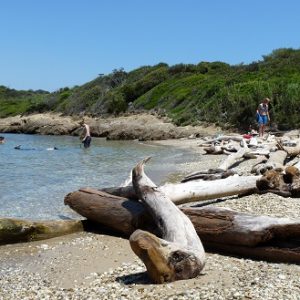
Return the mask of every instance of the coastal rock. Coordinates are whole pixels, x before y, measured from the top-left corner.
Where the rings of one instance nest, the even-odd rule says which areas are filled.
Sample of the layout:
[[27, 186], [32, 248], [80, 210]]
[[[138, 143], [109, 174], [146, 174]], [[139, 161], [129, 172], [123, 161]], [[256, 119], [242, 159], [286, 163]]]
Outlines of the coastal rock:
[[[192, 126], [178, 127], [171, 123], [168, 119], [159, 117], [149, 114], [141, 114], [137, 115], [131, 115], [115, 117], [99, 118], [84, 117], [85, 123], [90, 125], [92, 137], [104, 137], [110, 140], [133, 140], [137, 139], [142, 141], [153, 140], [159, 140], [174, 139], [193, 136], [197, 137], [217, 132], [218, 128], [211, 126], [207, 127], [199, 126]], [[78, 122], [84, 118], [80, 116], [64, 116], [57, 114], [45, 113], [47, 114], [37, 114], [25, 116], [18, 116], [0, 119], [0, 132], [7, 133], [19, 133], [49, 135], [72, 135], [79, 136], [81, 133], [81, 128]]]

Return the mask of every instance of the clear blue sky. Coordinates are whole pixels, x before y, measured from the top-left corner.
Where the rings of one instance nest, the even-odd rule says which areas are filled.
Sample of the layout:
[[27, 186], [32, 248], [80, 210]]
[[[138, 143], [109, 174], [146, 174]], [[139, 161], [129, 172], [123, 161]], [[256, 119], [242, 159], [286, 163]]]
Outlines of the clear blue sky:
[[92, 80], [100, 73], [109, 74], [113, 69], [123, 67], [127, 72], [143, 65], [153, 65], [163, 61], [171, 65], [179, 63], [197, 63], [201, 61], [222, 61], [231, 64], [248, 63], [262, 59], [262, 55], [270, 54], [274, 49], [288, 47], [300, 49], [300, 0], [144, 0], [0, 0], [0, 84], [17, 89], [42, 89], [53, 91], [62, 87], [80, 85]]

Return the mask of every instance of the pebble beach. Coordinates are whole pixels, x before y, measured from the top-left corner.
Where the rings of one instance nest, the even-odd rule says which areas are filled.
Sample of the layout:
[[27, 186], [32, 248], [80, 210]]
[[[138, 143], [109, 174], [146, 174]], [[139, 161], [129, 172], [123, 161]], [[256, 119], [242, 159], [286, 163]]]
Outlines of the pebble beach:
[[[83, 232], [37, 242], [0, 246], [0, 299], [161, 299], [260, 299], [296, 299], [300, 299], [300, 265], [273, 263], [211, 253], [207, 253], [206, 265], [201, 274], [197, 278], [159, 285], [151, 284], [147, 277], [144, 266], [131, 250], [128, 240], [118, 236]], [[252, 214], [278, 217], [299, 218], [300, 214], [300, 198], [285, 198], [269, 193], [262, 195], [250, 195], [242, 198], [232, 197], [201, 202], [201, 204], [214, 205]], [[182, 176], [197, 170], [204, 170], [218, 166], [224, 156], [203, 155], [201, 148], [197, 146], [197, 139], [180, 139], [168, 141], [159, 141], [166, 145], [187, 148], [199, 154], [199, 162], [181, 163], [180, 174], [170, 174], [166, 181], [178, 179]], [[245, 161], [237, 167], [236, 171], [245, 175], [250, 168], [251, 162]]]

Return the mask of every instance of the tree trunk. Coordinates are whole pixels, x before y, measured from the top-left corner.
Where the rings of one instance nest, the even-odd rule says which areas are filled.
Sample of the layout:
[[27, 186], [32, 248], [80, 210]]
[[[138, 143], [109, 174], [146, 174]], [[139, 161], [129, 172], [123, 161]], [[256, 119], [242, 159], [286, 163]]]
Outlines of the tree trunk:
[[[300, 263], [300, 220], [293, 220], [260, 216], [256, 216], [235, 212], [231, 210], [213, 207], [193, 208], [180, 208], [191, 220], [205, 247], [213, 251], [221, 253], [225, 252], [231, 254], [262, 259], [269, 261]], [[67, 195], [64, 202], [78, 213], [89, 219], [110, 227], [127, 236], [131, 234], [137, 229], [147, 230], [157, 234], [157, 227], [154, 226], [155, 222], [147, 212], [142, 203], [110, 195], [100, 193], [96, 190], [91, 199], [92, 191], [80, 190]]]

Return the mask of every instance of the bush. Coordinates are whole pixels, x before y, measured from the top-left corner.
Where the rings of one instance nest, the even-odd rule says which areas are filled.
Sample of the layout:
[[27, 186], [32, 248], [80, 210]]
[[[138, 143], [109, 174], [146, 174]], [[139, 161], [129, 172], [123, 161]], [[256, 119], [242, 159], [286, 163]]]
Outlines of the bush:
[[106, 99], [107, 108], [107, 112], [111, 114], [118, 114], [127, 110], [127, 104], [122, 94], [118, 93], [112, 93], [108, 95]]

